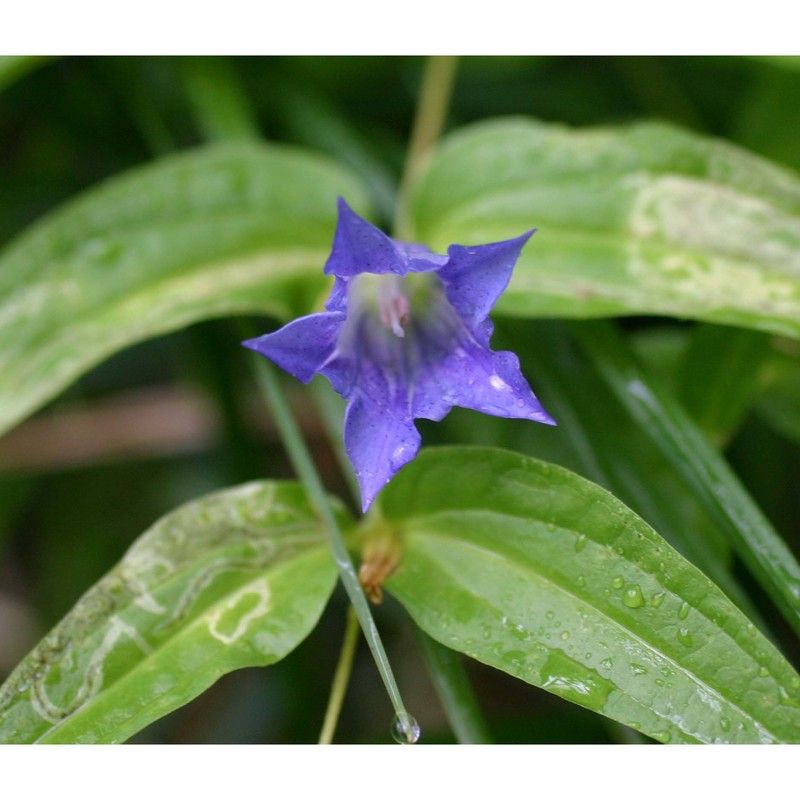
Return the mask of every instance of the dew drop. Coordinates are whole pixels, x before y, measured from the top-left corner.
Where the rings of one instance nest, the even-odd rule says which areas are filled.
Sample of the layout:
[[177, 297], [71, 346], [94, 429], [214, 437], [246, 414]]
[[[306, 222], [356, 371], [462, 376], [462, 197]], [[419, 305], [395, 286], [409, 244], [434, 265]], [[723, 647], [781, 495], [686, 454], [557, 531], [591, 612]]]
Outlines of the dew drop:
[[690, 607], [687, 602], [683, 602], [679, 610], [678, 615], [679, 619], [683, 620], [686, 619], [689, 613]]
[[420, 734], [420, 728], [415, 718], [406, 712], [400, 712], [394, 716], [391, 726], [391, 733], [394, 740], [401, 744], [414, 744], [419, 740]]
[[692, 647], [692, 639], [690, 629], [683, 627], [678, 630], [677, 637], [681, 644], [687, 647]]
[[659, 608], [663, 602], [665, 596], [665, 592], [656, 592], [652, 597], [650, 601], [651, 605], [655, 608]]
[[642, 675], [647, 674], [647, 670], [644, 666], [635, 663], [631, 663], [630, 667], [633, 674], [638, 675]]
[[586, 579], [583, 575], [579, 575], [576, 580], [578, 586], [582, 588], [585, 587], [586, 583]]
[[568, 640], [570, 638], [570, 634], [569, 631], [563, 631], [560, 635], [560, 639], [564, 641]]
[[720, 720], [720, 726], [721, 730], [726, 732], [730, 730], [730, 722], [727, 718], [723, 717]]
[[620, 576], [616, 577], [612, 580], [612, 584], [613, 588], [618, 589], [622, 588], [624, 584], [624, 579]]
[[546, 618], [549, 620], [553, 620], [555, 616], [555, 613], [551, 610], [547, 612], [546, 613]]
[[575, 548], [576, 552], [582, 551], [585, 547], [587, 542], [587, 538], [585, 534], [580, 534], [577, 538], [575, 544]]
[[659, 742], [665, 744], [669, 743], [671, 740], [671, 734], [667, 731], [661, 731], [653, 733], [653, 738]]
[[600, 662], [600, 665], [604, 668], [608, 670], [612, 669], [613, 663], [613, 662], [611, 658], [606, 658]]
[[644, 597], [640, 587], [634, 583], [627, 586], [623, 595], [623, 603], [626, 607], [633, 608], [638, 608], [644, 605], [645, 603]]
[[759, 676], [762, 677], [767, 677], [770, 675], [769, 671], [766, 667], [762, 666], [759, 670]]

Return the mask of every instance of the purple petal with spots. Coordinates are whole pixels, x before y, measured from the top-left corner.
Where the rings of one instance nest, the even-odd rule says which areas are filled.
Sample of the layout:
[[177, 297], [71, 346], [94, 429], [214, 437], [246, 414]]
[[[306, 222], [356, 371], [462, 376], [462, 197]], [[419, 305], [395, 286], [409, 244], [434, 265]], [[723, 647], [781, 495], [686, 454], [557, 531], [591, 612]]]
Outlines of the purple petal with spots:
[[344, 428], [345, 446], [361, 487], [363, 510], [367, 510], [380, 490], [418, 451], [421, 439], [412, 421], [417, 418], [441, 420], [455, 405], [498, 416], [528, 419], [555, 425], [532, 392], [513, 352], [494, 352], [488, 347], [493, 325], [487, 316], [507, 285], [521, 250], [534, 231], [504, 242], [468, 247], [452, 244], [446, 256], [434, 254], [421, 244], [397, 243], [357, 215], [340, 198], [338, 223], [331, 254], [324, 271], [336, 278], [324, 312], [293, 321], [276, 332], [244, 343], [306, 383], [320, 372], [348, 402]]
[[536, 230], [532, 229], [517, 238], [500, 242], [470, 247], [451, 245], [448, 249], [449, 260], [437, 273], [444, 286], [448, 299], [464, 321], [483, 345], [488, 346], [493, 327], [490, 321], [484, 325], [489, 313], [509, 283], [513, 269], [525, 244]]
[[344, 433], [345, 448], [352, 463], [361, 489], [363, 511], [367, 510], [378, 493], [401, 468], [415, 457], [420, 447], [421, 438], [406, 410], [407, 406], [400, 402], [391, 408], [375, 402], [374, 396], [368, 396], [359, 391], [349, 402], [345, 416]]
[[325, 312], [300, 318], [289, 323], [276, 332], [243, 342], [243, 345], [265, 356], [302, 382], [307, 383], [322, 369], [335, 351], [340, 330], [345, 320], [345, 314], [341, 312]]
[[355, 214], [343, 199], [338, 199], [338, 222], [331, 253], [324, 269], [325, 274], [346, 277], [354, 276], [366, 272], [376, 274], [392, 273], [406, 274], [406, 260], [392, 239], [377, 228]]

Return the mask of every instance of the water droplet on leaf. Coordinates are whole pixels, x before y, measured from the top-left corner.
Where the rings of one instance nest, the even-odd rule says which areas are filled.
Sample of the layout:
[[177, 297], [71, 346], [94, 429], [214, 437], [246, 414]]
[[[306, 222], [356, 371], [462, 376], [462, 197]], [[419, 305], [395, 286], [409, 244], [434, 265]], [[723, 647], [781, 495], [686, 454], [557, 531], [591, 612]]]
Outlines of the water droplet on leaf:
[[623, 603], [626, 607], [633, 608], [638, 608], [644, 605], [645, 603], [644, 597], [640, 587], [634, 583], [627, 586], [623, 595]]

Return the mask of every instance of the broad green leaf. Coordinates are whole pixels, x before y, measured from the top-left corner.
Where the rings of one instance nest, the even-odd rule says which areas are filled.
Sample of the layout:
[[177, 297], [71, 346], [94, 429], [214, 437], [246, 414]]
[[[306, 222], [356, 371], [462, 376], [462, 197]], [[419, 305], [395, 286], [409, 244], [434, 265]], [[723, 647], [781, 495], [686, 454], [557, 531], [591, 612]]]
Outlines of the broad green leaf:
[[194, 698], [225, 673], [244, 667], [268, 665], [281, 659], [306, 637], [317, 621], [334, 587], [337, 572], [324, 535], [299, 485], [270, 482], [256, 482], [215, 493], [188, 504], [162, 518], [136, 542], [119, 564], [79, 600], [72, 610], [25, 659], [0, 690], [0, 742], [105, 743], [124, 741], [148, 724]]
[[742, 485], [726, 461], [709, 442], [670, 393], [662, 390], [641, 368], [608, 322], [596, 321], [591, 323], [573, 324], [570, 329], [617, 397], [641, 427], [649, 432], [652, 443], [693, 486], [708, 512], [738, 554], [796, 631], [800, 633], [800, 564]]
[[523, 352], [525, 340], [536, 342], [536, 348], [525, 366], [540, 398], [559, 424], [555, 429], [527, 424], [522, 431], [510, 432], [503, 445], [533, 456], [553, 461], [586, 477], [610, 491], [655, 528], [667, 541], [713, 580], [756, 622], [760, 621], [746, 593], [731, 572], [731, 548], [705, 507], [703, 496], [697, 492], [696, 481], [674, 466], [652, 439], [652, 430], [638, 424], [590, 359], [583, 355], [563, 324], [555, 321], [523, 322], [502, 321], [497, 330], [514, 352]]
[[618, 129], [574, 130], [525, 118], [479, 123], [449, 136], [418, 184], [412, 202], [414, 237], [440, 251], [452, 242], [467, 244], [503, 239], [537, 226], [539, 232], [524, 250], [508, 290], [497, 304], [498, 311], [514, 315], [587, 317], [646, 313], [690, 317], [800, 337], [800, 177], [733, 146], [661, 124], [640, 124]]
[[643, 521], [606, 491], [567, 470], [506, 451], [463, 447], [423, 451], [380, 495], [380, 511], [399, 537], [403, 551], [397, 569], [386, 585], [425, 631], [445, 645], [638, 730], [662, 742], [800, 742], [800, 676], [712, 582], [678, 554]]
[[324, 288], [322, 267], [328, 254], [335, 224], [337, 194], [364, 208], [364, 193], [358, 181], [325, 159], [291, 148], [240, 143], [214, 146], [163, 159], [111, 181], [41, 221], [0, 254], [0, 433], [23, 418], [103, 359], [128, 345], [210, 317], [247, 312], [260, 312], [288, 316]]

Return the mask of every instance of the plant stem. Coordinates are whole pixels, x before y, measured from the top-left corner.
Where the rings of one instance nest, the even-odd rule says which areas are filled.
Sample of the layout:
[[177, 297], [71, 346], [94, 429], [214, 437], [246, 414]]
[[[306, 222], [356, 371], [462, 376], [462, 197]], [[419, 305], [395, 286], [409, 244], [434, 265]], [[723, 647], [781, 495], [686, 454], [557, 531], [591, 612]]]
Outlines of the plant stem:
[[443, 129], [454, 85], [458, 60], [458, 56], [432, 56], [427, 61], [423, 76], [418, 105], [411, 133], [404, 171], [399, 188], [393, 229], [397, 238], [407, 238], [410, 230], [410, 222], [408, 212], [408, 196], [411, 188], [426, 164], [427, 160]]
[[326, 531], [331, 549], [343, 584], [353, 606], [397, 716], [409, 742], [417, 740], [413, 720], [406, 711], [383, 645], [373, 619], [370, 609], [320, 478], [281, 388], [273, 367], [264, 359], [258, 359], [255, 363], [259, 382], [271, 406], [276, 424], [299, 479], [305, 488], [312, 506]]
[[464, 667], [457, 653], [439, 643], [420, 629], [418, 634], [432, 679], [439, 698], [458, 742], [462, 744], [489, 744], [491, 740]]
[[319, 739], [319, 744], [328, 744], [332, 743], [348, 684], [358, 641], [359, 621], [353, 607], [351, 605], [348, 609], [345, 632], [339, 659], [332, 684], [328, 705]]
[[[418, 629], [424, 657], [446, 716], [458, 742], [464, 744], [490, 742], [487, 727], [462, 663], [456, 654]], [[343, 414], [338, 396], [323, 382], [314, 380], [311, 385], [312, 395], [323, 422], [325, 430], [342, 470], [347, 477], [356, 505], [360, 502], [359, 487], [343, 446], [342, 429]]]

